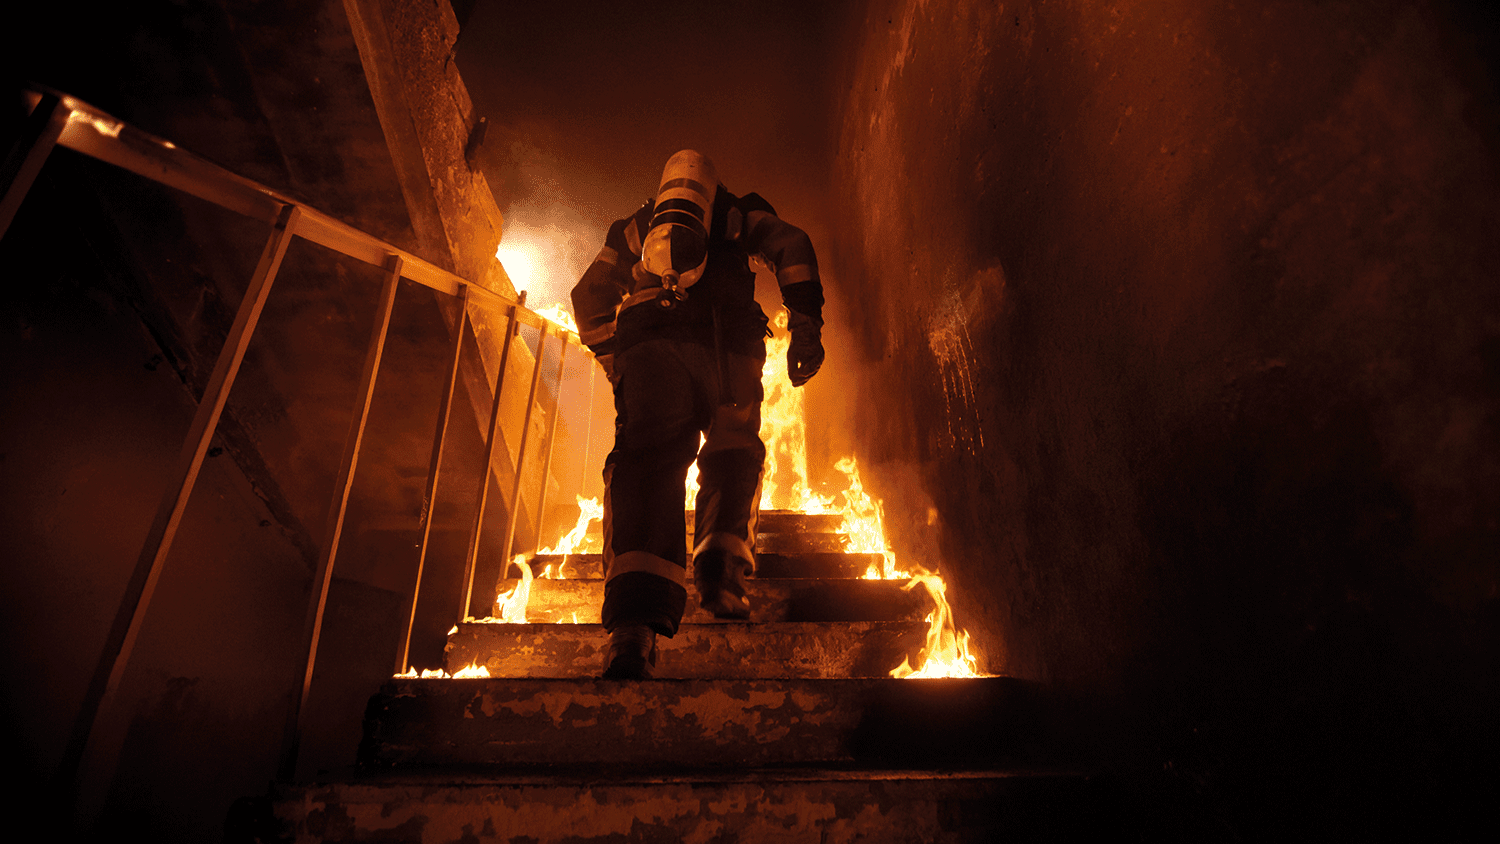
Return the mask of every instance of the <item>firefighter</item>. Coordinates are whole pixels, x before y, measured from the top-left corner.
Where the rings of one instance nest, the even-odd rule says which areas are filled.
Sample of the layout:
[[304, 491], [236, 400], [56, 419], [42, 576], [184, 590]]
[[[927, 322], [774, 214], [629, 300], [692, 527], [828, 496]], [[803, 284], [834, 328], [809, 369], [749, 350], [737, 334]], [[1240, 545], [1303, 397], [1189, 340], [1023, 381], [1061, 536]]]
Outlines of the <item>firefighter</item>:
[[771, 205], [755, 193], [737, 197], [720, 184], [712, 162], [697, 151], [683, 150], [668, 159], [654, 200], [610, 227], [603, 248], [571, 293], [582, 341], [594, 352], [612, 384], [616, 411], [616, 442], [604, 465], [604, 554], [606, 586], [601, 616], [610, 636], [603, 677], [614, 679], [651, 678], [656, 659], [656, 635], [675, 636], [686, 606], [687, 555], [683, 509], [686, 474], [696, 457], [699, 469], [693, 555], [694, 582], [702, 606], [719, 619], [748, 618], [747, 577], [755, 569], [754, 537], [765, 448], [759, 436], [767, 319], [754, 297], [755, 277], [749, 262], [756, 258], [775, 273], [789, 317], [788, 375], [797, 387], [816, 374], [824, 358], [821, 337], [823, 295], [812, 244], [803, 231], [779, 219]]

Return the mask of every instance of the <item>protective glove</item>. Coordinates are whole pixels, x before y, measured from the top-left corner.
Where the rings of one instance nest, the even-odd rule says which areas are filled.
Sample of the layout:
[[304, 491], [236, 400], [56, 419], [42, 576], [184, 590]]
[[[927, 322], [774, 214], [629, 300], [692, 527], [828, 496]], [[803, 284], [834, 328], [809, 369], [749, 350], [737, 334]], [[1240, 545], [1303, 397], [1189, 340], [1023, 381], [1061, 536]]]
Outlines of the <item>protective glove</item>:
[[789, 327], [791, 338], [787, 353], [787, 368], [789, 379], [794, 387], [800, 387], [816, 374], [824, 360], [825, 354], [821, 341], [821, 323], [812, 318], [794, 311], [789, 311]]

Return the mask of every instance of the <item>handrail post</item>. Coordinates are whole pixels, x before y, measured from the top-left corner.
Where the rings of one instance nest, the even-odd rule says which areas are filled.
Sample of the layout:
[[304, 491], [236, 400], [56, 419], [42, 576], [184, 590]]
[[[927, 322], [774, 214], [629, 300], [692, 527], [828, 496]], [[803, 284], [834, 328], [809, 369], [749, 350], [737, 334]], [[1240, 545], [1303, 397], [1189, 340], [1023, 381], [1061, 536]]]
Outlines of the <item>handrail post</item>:
[[540, 377], [545, 343], [550, 323], [544, 319], [540, 324], [536, 359], [522, 423], [522, 431], [515, 463], [515, 473], [505, 539], [502, 548], [502, 559], [496, 585], [496, 592], [498, 596], [500, 581], [506, 577], [510, 563], [510, 556], [521, 505], [521, 491], [524, 461], [530, 430], [529, 424], [535, 405], [535, 399]]
[[590, 457], [590, 450], [592, 446], [593, 413], [594, 407], [597, 372], [593, 365], [588, 365], [588, 397], [585, 414], [586, 420], [586, 432], [580, 476], [580, 485], [578, 494], [580, 498], [587, 489], [587, 479], [589, 468], [592, 464]]
[[0, 167], [0, 238], [3, 238], [21, 205], [72, 114], [72, 109], [64, 105], [56, 94], [48, 93], [42, 96], [25, 123], [22, 131]]
[[127, 586], [97, 665], [85, 694], [57, 773], [58, 784], [71, 796], [75, 794], [81, 767], [100, 713], [109, 708], [128, 664], [161, 573], [225, 404], [288, 246], [295, 233], [300, 215], [298, 206], [285, 205], [269, 237], [205, 389], [184, 442], [173, 478], [169, 483]]
[[462, 623], [467, 616], [472, 598], [473, 579], [477, 565], [478, 548], [488, 499], [489, 476], [492, 465], [494, 448], [500, 436], [499, 420], [501, 399], [511, 345], [515, 338], [519, 309], [518, 304], [510, 306], [492, 404], [489, 430], [480, 474], [477, 509], [466, 556], [463, 596], [458, 612], [458, 622]]
[[435, 498], [445, 446], [452, 399], [455, 392], [464, 338], [468, 327], [468, 286], [463, 286], [458, 298], [459, 314], [454, 337], [446, 387], [440, 402], [428, 477], [424, 494], [420, 519], [422, 530], [415, 578], [402, 645], [396, 661], [395, 674], [404, 673], [408, 668], [410, 644], [420, 592], [426, 557], [436, 503]]
[[402, 273], [402, 257], [393, 254], [389, 257], [386, 276], [356, 398], [356, 407], [352, 416], [324, 535], [324, 548], [314, 574], [303, 639], [308, 647], [299, 695], [289, 716], [284, 736], [281, 775], [286, 782], [295, 778], [297, 758], [315, 666], [323, 618], [349, 500], [395, 299]]
[[541, 487], [537, 498], [535, 527], [536, 547], [539, 551], [542, 546], [542, 531], [547, 489], [547, 478], [552, 457], [557, 423], [561, 405], [561, 397], [568, 344], [565, 336], [559, 335], [561, 346], [553, 409], [548, 422], [547, 439], [544, 448], [544, 459], [541, 476]]

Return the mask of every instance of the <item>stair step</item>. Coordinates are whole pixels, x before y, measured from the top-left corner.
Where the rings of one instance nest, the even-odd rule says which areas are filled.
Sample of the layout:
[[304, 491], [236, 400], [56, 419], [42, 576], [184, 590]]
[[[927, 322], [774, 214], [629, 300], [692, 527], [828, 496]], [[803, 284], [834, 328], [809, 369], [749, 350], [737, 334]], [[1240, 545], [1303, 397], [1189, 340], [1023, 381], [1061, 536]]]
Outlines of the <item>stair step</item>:
[[[876, 553], [801, 552], [797, 553], [756, 553], [757, 576], [764, 578], [861, 578], [872, 564], [879, 570], [885, 561], [883, 555]], [[597, 579], [603, 577], [602, 554], [572, 554], [565, 557], [561, 555], [536, 555], [529, 564], [535, 574], [540, 574], [548, 564], [556, 568], [560, 562], [569, 579]]]
[[[842, 530], [844, 519], [842, 514], [808, 514], [794, 511], [778, 510], [760, 511], [757, 526], [758, 533], [792, 534], [797, 533], [836, 533]], [[693, 515], [688, 512], [689, 524]]]
[[[925, 622], [898, 621], [894, 622], [809, 622], [760, 624], [752, 622], [723, 622], [682, 625], [674, 638], [658, 637], [658, 678], [753, 678], [776, 677], [814, 678], [885, 677], [905, 659], [914, 660], [923, 645], [928, 627]], [[600, 624], [520, 624], [464, 622], [449, 637], [444, 660], [450, 674], [470, 664], [486, 667], [491, 677], [520, 678], [573, 678], [597, 676], [602, 670], [608, 635]]]
[[1015, 760], [1029, 729], [1024, 685], [1010, 677], [925, 680], [865, 679], [817, 680], [802, 679], [612, 681], [592, 678], [534, 679], [392, 680], [369, 703], [358, 761], [365, 769], [482, 765], [537, 770], [551, 766], [600, 767], [639, 771], [665, 767], [738, 770], [750, 767], [839, 764], [872, 767], [948, 766], [979, 767]]
[[1099, 786], [1084, 775], [1068, 772], [965, 772], [792, 770], [788, 771], [738, 771], [724, 775], [639, 776], [608, 782], [585, 778], [547, 777], [402, 776], [338, 783], [278, 786], [274, 802], [275, 815], [289, 839], [296, 842], [347, 841], [446, 841], [602, 844], [606, 842], [773, 841], [783, 844], [829, 844], [925, 841], [952, 844], [1064, 838], [1091, 830]]
[[773, 553], [787, 555], [793, 555], [805, 553], [846, 553], [849, 537], [842, 533], [771, 533], [761, 532], [757, 534], [756, 549], [758, 554]]
[[[877, 621], [922, 620], [932, 609], [933, 605], [925, 589], [904, 590], [905, 581], [848, 579], [811, 580], [801, 579], [752, 579], [749, 584], [752, 622]], [[599, 579], [580, 580], [534, 579], [532, 583], [526, 619], [534, 623], [572, 623], [599, 624], [605, 583]], [[720, 623], [699, 607], [698, 593], [690, 581], [685, 621], [689, 623]], [[507, 580], [498, 585], [502, 594], [519, 584], [519, 580]]]

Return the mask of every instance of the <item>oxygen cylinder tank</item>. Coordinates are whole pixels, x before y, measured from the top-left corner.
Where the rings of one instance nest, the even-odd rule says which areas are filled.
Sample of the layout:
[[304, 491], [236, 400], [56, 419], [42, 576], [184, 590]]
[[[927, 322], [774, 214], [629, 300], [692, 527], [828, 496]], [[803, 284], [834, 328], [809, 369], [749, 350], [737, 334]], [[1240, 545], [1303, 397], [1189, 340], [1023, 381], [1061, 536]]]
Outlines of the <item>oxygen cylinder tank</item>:
[[647, 273], [661, 278], [663, 290], [657, 304], [670, 309], [686, 297], [686, 290], [700, 279], [705, 269], [712, 210], [718, 185], [715, 168], [707, 157], [693, 150], [682, 150], [670, 157], [663, 171], [655, 202], [652, 220], [642, 244], [640, 267]]

